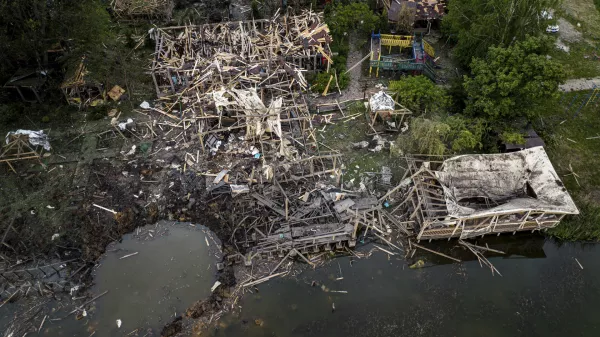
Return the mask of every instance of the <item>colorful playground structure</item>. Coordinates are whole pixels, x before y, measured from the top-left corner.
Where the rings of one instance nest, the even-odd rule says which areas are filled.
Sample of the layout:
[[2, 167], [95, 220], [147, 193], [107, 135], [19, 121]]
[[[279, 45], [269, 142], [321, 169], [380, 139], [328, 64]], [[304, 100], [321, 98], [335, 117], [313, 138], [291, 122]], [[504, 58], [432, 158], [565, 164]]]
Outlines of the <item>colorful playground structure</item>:
[[597, 106], [600, 101], [600, 87], [594, 85], [592, 90], [579, 92], [575, 94], [570, 99], [570, 95], [564, 92], [560, 100], [561, 104], [568, 102], [570, 102], [565, 109], [566, 112], [574, 112], [573, 117], [577, 117], [583, 109], [591, 105], [595, 105]]
[[[375, 67], [376, 78], [379, 74], [379, 70], [403, 71], [412, 73], [414, 75], [424, 75], [435, 82], [436, 78], [434, 69], [435, 65], [435, 52], [433, 47], [420, 36], [408, 36], [404, 35], [378, 34], [372, 33], [371, 38], [371, 53], [369, 74], [371, 75]], [[412, 48], [412, 58], [407, 59], [402, 53], [402, 48]], [[391, 54], [394, 46], [399, 48], [399, 54]], [[382, 49], [387, 46], [387, 55], [382, 55]]]

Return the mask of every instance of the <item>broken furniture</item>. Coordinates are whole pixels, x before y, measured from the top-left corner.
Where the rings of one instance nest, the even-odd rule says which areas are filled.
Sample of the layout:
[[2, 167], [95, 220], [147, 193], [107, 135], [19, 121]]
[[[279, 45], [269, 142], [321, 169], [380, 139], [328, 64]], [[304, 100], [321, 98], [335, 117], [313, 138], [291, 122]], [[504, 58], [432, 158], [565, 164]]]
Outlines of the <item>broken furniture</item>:
[[409, 159], [410, 179], [409, 191], [403, 203], [408, 206], [409, 218], [416, 230], [418, 239], [469, 238], [494, 233], [525, 231], [540, 231], [557, 226], [564, 216], [579, 213], [578, 209], [554, 169], [542, 146], [515, 152], [498, 154], [464, 155], [440, 161], [413, 158]]
[[78, 106], [80, 109], [86, 106], [94, 106], [99, 104], [104, 100], [103, 93], [103, 85], [92, 79], [89, 75], [86, 65], [85, 55], [78, 64], [74, 67], [72, 72], [61, 85], [61, 89], [66, 99], [69, 104]]
[[6, 83], [3, 88], [15, 89], [24, 102], [33, 103], [42, 103], [42, 93], [46, 80], [47, 72], [33, 69], [18, 69]]

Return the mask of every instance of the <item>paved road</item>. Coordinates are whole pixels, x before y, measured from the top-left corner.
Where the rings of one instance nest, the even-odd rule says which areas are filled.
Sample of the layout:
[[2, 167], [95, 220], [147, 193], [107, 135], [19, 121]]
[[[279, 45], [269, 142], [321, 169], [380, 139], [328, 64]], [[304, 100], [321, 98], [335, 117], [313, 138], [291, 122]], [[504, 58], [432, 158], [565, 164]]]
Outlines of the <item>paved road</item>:
[[600, 76], [595, 78], [587, 79], [577, 79], [567, 80], [565, 84], [559, 86], [559, 90], [566, 92], [577, 91], [592, 90], [595, 86], [600, 88]]

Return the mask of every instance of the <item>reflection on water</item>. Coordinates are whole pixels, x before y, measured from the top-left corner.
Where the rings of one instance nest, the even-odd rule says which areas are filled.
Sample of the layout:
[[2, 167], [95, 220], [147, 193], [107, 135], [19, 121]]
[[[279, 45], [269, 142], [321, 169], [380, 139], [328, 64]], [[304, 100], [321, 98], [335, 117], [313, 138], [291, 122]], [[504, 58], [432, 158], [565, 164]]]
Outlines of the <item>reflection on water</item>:
[[[146, 329], [151, 328], [155, 336], [160, 335], [160, 329], [177, 315], [181, 315], [194, 301], [207, 297], [215, 280], [216, 266], [218, 252], [215, 234], [206, 235], [209, 231], [205, 227], [162, 222], [157, 225], [148, 226], [135, 233], [124, 236], [122, 243], [110, 245], [95, 273], [95, 284], [91, 290], [92, 294], [99, 294], [107, 290], [110, 291], [96, 301], [97, 307], [87, 311], [87, 317], [77, 321], [72, 316], [62, 324], [51, 325], [47, 330], [46, 336], [87, 336], [95, 330], [94, 336], [123, 336], [137, 329], [143, 336]], [[121, 327], [117, 328], [117, 319], [122, 321]], [[123, 258], [121, 257], [136, 253], [138, 254]]]
[[[239, 303], [243, 308], [241, 313], [225, 315], [210, 333], [213, 337], [262, 336], [294, 337], [323, 336], [376, 337], [395, 336], [490, 336], [494, 337], [531, 336], [596, 336], [600, 311], [600, 246], [596, 244], [557, 244], [534, 234], [480, 238], [476, 244], [504, 251], [504, 255], [486, 254], [503, 276], [493, 275], [453, 242], [437, 241], [421, 244], [462, 259], [464, 263], [450, 263], [447, 259], [420, 250], [412, 259], [388, 255], [378, 250], [369, 258], [340, 257], [315, 270], [306, 269], [294, 278], [274, 279], [257, 287], [259, 291], [245, 296]], [[62, 320], [46, 322], [42, 336], [88, 336], [96, 330], [95, 336], [125, 336], [138, 327], [141, 337], [152, 327], [154, 336], [158, 336], [163, 325], [195, 301], [208, 295], [214, 279], [216, 243], [202, 232], [207, 229], [199, 226], [161, 224], [170, 234], [162, 237], [158, 228], [149, 227], [139, 236], [154, 234], [158, 239], [147, 241], [125, 236], [123, 242], [112, 247], [98, 269], [93, 293], [110, 292], [97, 301], [97, 307], [88, 311], [88, 316], [78, 321], [72, 316]], [[10, 314], [11, 306], [0, 307], [0, 326]], [[424, 268], [410, 270], [409, 265], [420, 259], [425, 261]], [[63, 317], [73, 308], [69, 306], [60, 312], [54, 312], [50, 318]], [[368, 252], [373, 245], [367, 244], [356, 249]], [[116, 318], [124, 323], [119, 330], [116, 326]], [[139, 254], [123, 259], [119, 258], [134, 252]], [[575, 261], [575, 257], [582, 263], [584, 270]], [[61, 307], [54, 300], [52, 307]]]
[[[378, 252], [368, 259], [357, 260], [350, 257], [337, 258], [323, 268], [305, 271], [294, 279], [279, 279], [260, 285], [258, 293], [248, 295], [243, 299], [241, 316], [230, 315], [223, 318], [218, 329], [211, 332], [213, 336], [277, 336], [281, 337], [310, 336], [526, 336], [596, 336], [600, 306], [599, 282], [600, 274], [600, 245], [565, 244], [560, 246], [539, 236], [518, 235], [479, 239], [478, 244], [505, 251], [506, 255], [486, 254], [503, 276], [493, 276], [489, 270], [481, 267], [476, 260], [468, 260], [468, 255], [452, 250], [456, 242], [432, 242], [428, 247], [450, 252], [463, 259], [464, 263], [450, 263], [445, 259], [433, 254], [422, 254], [413, 258], [426, 260], [426, 269], [408, 269], [410, 262], [396, 256], [388, 258], [387, 254]], [[319, 286], [311, 287], [312, 280], [331, 290], [345, 290], [348, 294], [325, 292]], [[573, 258], [578, 259], [584, 267], [582, 271]], [[255, 324], [256, 318], [265, 322], [262, 326]], [[341, 266], [343, 280], [335, 281], [340, 275]]]

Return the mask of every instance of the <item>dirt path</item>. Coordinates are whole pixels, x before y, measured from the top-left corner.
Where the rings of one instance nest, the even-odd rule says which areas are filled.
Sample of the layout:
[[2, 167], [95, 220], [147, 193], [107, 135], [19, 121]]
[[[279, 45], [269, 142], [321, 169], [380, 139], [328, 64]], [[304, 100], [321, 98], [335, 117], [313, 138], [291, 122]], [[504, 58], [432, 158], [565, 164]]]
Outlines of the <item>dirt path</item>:
[[600, 88], [600, 76], [595, 78], [587, 79], [584, 78], [567, 80], [565, 84], [559, 86], [559, 90], [565, 92], [590, 90], [594, 89], [594, 86]]
[[[369, 62], [368, 60], [364, 60], [361, 64], [357, 66], [349, 72], [350, 78], [349, 86], [345, 89], [341, 91], [341, 95], [337, 93], [337, 88], [333, 82], [329, 90], [330, 93], [335, 92], [335, 94], [324, 97], [319, 97], [314, 100], [319, 104], [332, 103], [336, 101], [342, 101], [359, 99], [363, 99], [366, 88], [374, 86], [377, 81], [376, 77], [370, 78], [368, 76], [363, 76], [363, 72], [364, 64]], [[349, 50], [347, 58], [347, 69], [349, 69], [366, 56], [368, 51], [363, 48], [357, 48], [356, 43], [356, 38], [351, 38], [349, 45]]]

